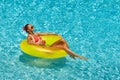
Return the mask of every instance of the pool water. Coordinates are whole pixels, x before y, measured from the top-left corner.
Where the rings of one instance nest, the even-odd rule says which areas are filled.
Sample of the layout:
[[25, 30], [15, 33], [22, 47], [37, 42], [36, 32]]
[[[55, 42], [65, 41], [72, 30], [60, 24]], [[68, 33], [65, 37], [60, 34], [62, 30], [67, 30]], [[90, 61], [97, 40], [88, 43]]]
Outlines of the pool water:
[[[0, 0], [0, 56], [0, 80], [120, 80], [120, 0]], [[27, 34], [21, 29], [26, 23], [34, 24], [36, 32], [51, 32], [56, 33], [62, 35], [64, 39], [68, 42], [70, 49], [78, 54], [89, 58], [89, 60], [85, 61], [77, 58], [74, 60], [68, 56], [64, 58], [56, 59], [48, 59], [38, 58], [31, 56], [27, 55], [21, 51], [20, 46], [21, 41], [26, 38]]]

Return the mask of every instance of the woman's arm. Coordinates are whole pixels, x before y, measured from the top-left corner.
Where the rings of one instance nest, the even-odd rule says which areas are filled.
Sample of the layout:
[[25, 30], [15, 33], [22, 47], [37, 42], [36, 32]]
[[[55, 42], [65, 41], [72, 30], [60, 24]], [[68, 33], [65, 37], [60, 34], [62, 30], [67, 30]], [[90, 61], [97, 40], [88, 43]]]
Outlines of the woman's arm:
[[49, 35], [54, 35], [58, 36], [58, 34], [52, 33], [37, 33], [42, 36]]

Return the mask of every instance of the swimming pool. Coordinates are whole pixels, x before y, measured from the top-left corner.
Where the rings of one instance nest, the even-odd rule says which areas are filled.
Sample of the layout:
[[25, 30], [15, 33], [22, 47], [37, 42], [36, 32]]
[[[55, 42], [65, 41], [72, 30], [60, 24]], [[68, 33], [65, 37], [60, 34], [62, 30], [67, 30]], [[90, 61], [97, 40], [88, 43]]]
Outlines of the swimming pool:
[[[0, 3], [0, 15], [1, 13], [0, 20], [0, 63], [0, 80], [120, 80], [120, 24], [120, 0], [24, 0], [6, 0], [8, 1], [1, 0]], [[22, 40], [25, 39], [27, 34], [21, 28], [28, 23], [32, 23], [35, 27], [35, 31], [42, 32], [52, 32], [60, 34], [64, 37], [69, 44], [71, 50], [77, 53], [86, 57], [90, 58], [91, 60], [85, 61], [78, 59], [74, 60], [69, 57], [57, 59], [45, 59], [33, 57], [25, 54], [21, 51], [19, 45]]]

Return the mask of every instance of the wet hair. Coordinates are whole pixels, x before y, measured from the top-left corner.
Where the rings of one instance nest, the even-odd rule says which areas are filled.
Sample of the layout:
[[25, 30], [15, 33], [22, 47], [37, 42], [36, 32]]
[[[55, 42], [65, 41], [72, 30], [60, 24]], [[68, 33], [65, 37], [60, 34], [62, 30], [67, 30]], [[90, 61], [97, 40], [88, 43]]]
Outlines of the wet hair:
[[28, 33], [30, 33], [26, 30], [28, 30], [28, 25], [30, 24], [27, 24], [23, 27], [23, 31], [24, 30]]

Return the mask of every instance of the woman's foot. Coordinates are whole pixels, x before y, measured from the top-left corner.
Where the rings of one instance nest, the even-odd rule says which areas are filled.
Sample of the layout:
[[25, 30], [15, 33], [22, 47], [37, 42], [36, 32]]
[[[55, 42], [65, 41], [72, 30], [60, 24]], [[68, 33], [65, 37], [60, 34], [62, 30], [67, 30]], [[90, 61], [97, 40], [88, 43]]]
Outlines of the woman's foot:
[[87, 60], [89, 59], [82, 56], [78, 56], [78, 58], [85, 60]]

